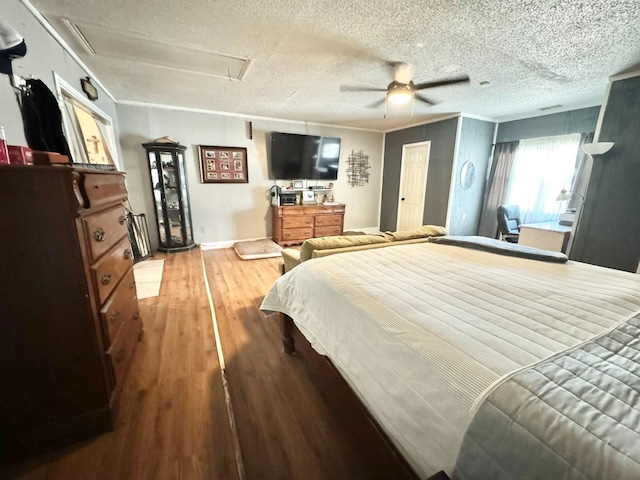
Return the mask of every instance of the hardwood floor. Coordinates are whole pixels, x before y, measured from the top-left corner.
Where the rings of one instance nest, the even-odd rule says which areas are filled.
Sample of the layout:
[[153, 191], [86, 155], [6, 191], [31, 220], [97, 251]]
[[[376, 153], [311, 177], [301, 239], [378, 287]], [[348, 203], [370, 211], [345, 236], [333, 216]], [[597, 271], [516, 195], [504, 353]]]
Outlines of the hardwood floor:
[[[264, 294], [279, 275], [280, 258], [241, 261], [232, 249], [203, 251], [197, 250], [166, 256], [162, 286], [158, 297], [140, 301], [142, 317], [145, 323], [145, 336], [138, 349], [122, 395], [122, 405], [114, 431], [19, 464], [2, 468], [0, 478], [36, 479], [239, 479], [235, 456], [234, 439], [227, 412], [224, 390], [202, 269], [202, 257], [205, 263], [219, 329], [231, 402], [246, 479], [346, 479], [407, 478], [402, 466], [375, 436], [365, 420], [331, 409], [325, 394], [309, 377], [304, 351], [293, 357], [283, 354], [276, 318], [266, 317], [258, 310]], [[353, 429], [356, 423], [364, 428]]]

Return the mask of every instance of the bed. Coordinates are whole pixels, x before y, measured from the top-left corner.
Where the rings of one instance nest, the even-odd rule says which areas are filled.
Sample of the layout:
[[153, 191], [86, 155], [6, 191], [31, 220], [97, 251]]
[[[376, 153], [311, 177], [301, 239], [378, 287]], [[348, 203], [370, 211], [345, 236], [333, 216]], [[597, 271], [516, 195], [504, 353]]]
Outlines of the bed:
[[[500, 397], [518, 378], [559, 358], [571, 354], [627, 327], [640, 312], [640, 276], [574, 262], [561, 263], [494, 253], [467, 247], [435, 243], [424, 243], [336, 255], [305, 262], [278, 279], [264, 299], [261, 308], [266, 312], [280, 312], [290, 318], [317, 352], [328, 357], [419, 477], [426, 478], [441, 470], [455, 478], [510, 478], [513, 474], [509, 463], [514, 451], [529, 451], [536, 440], [544, 458], [556, 458], [576, 475], [566, 478], [591, 478], [556, 451], [549, 454], [547, 437], [523, 434], [512, 440], [523, 442], [506, 450], [498, 444], [505, 434], [496, 428], [492, 440], [483, 439], [483, 432], [494, 429], [496, 411], [487, 413], [488, 398]], [[640, 374], [629, 367], [632, 387], [623, 393], [629, 430], [640, 420], [632, 411], [640, 405], [633, 393]], [[526, 461], [536, 462], [535, 456], [519, 455], [515, 472], [532, 472]], [[633, 334], [626, 332], [630, 350], [638, 352]], [[562, 435], [562, 429], [547, 428], [553, 440]], [[502, 425], [507, 430], [514, 420], [501, 417]], [[530, 398], [520, 392], [517, 402], [530, 402]], [[542, 384], [537, 398], [544, 398], [546, 388]], [[493, 442], [491, 449], [484, 450], [483, 441]], [[545, 420], [555, 427], [558, 423], [551, 417]], [[602, 463], [610, 462], [610, 456], [602, 455]], [[606, 465], [594, 472], [611, 471]], [[636, 452], [620, 456], [633, 459]], [[634, 436], [626, 431], [625, 442]], [[530, 428], [536, 428], [535, 413]], [[603, 450], [597, 441], [592, 448]], [[580, 402], [579, 415], [585, 412]], [[589, 450], [578, 449], [582, 456]], [[507, 405], [511, 394], [505, 393]]]

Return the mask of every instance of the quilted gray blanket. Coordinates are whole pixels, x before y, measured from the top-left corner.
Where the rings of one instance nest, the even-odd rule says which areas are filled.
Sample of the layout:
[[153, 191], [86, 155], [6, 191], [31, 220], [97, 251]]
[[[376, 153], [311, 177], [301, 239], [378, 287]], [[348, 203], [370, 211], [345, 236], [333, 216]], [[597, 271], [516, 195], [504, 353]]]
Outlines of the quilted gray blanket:
[[620, 479], [640, 479], [640, 313], [611, 331], [578, 347], [520, 371], [496, 386], [481, 403], [463, 439], [454, 474], [455, 479]]

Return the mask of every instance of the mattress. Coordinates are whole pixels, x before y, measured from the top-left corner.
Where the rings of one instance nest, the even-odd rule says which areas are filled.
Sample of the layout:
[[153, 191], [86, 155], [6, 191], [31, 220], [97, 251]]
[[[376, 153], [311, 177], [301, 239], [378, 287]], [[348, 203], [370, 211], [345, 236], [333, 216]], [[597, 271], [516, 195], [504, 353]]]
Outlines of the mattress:
[[505, 256], [456, 246], [422, 243], [340, 254], [305, 262], [277, 280], [265, 297], [261, 309], [267, 312], [283, 312], [291, 317], [316, 351], [330, 358], [419, 476], [426, 477], [442, 469], [451, 475], [464, 433], [471, 419], [474, 405], [494, 383], [513, 372], [563, 351], [601, 334], [640, 311], [640, 277], [628, 273], [572, 262], [559, 264]]

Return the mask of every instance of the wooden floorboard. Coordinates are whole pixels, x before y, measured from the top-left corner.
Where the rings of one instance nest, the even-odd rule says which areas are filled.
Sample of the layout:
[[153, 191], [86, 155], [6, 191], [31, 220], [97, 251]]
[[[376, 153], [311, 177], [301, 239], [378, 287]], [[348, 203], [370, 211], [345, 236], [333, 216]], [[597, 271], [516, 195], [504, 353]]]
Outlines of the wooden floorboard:
[[[355, 423], [345, 424], [335, 405], [328, 402], [326, 396], [320, 395], [309, 375], [308, 365], [303, 356], [290, 356], [283, 353], [279, 323], [276, 316], [267, 318], [258, 309], [269, 286], [280, 276], [280, 259], [240, 261], [232, 249], [204, 251], [204, 256], [218, 321], [233, 405], [247, 478], [336, 479], [398, 479], [407, 477], [405, 469], [376, 436], [364, 415], [360, 414]], [[355, 424], [360, 432], [350, 431]]]
[[[42, 480], [75, 479], [132, 479], [239, 480], [236, 467], [233, 437], [228, 417], [207, 295], [203, 279], [202, 258], [206, 264], [226, 366], [226, 375], [246, 479], [406, 479], [403, 467], [371, 431], [364, 417], [347, 423], [310, 377], [304, 351], [293, 357], [282, 352], [279, 326], [274, 317], [267, 318], [258, 310], [264, 294], [280, 274], [281, 258], [241, 261], [232, 249], [196, 251], [157, 256], [166, 259], [160, 296], [140, 301], [141, 315], [145, 323], [145, 335], [138, 347], [122, 395], [121, 408], [114, 431], [0, 470], [0, 479]], [[356, 435], [352, 430], [355, 424], [364, 426]]]
[[13, 478], [29, 480], [88, 479], [94, 480], [131, 479], [237, 479], [233, 448], [215, 342], [213, 336], [207, 296], [204, 286], [200, 250], [166, 256], [160, 296], [139, 301], [145, 328], [144, 338], [138, 345], [122, 394], [121, 408], [113, 431], [87, 441], [78, 443], [22, 463], [0, 469], [0, 479]]

